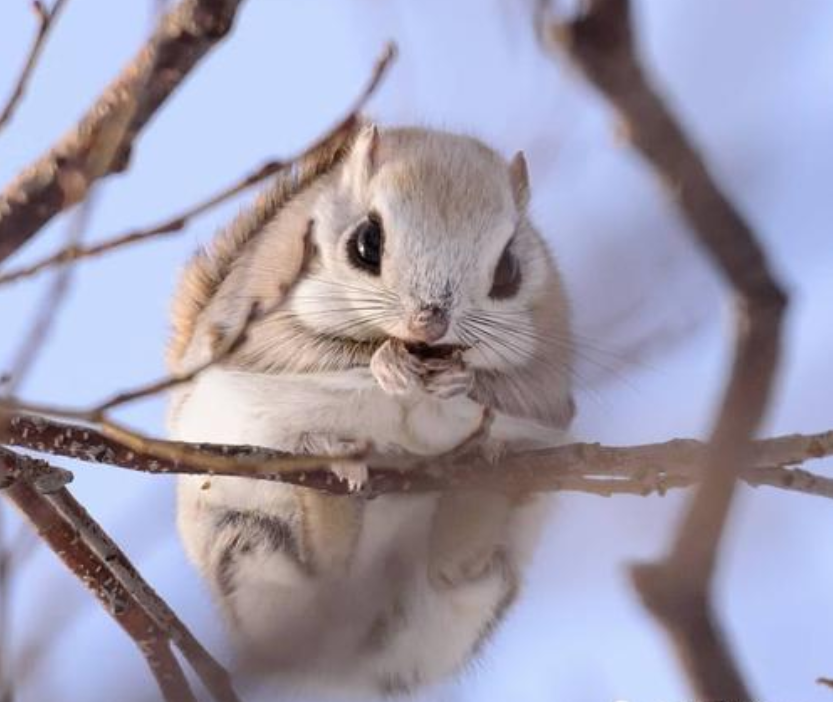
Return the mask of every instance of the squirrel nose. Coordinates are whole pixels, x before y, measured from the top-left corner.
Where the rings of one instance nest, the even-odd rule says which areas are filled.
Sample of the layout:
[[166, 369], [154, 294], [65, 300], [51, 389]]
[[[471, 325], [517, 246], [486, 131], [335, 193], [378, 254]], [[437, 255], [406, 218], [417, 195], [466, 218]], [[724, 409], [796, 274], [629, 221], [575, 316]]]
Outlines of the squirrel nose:
[[429, 344], [437, 341], [445, 335], [449, 327], [449, 319], [447, 311], [442, 307], [435, 305], [430, 305], [422, 308], [410, 317], [408, 324], [408, 330], [414, 340]]

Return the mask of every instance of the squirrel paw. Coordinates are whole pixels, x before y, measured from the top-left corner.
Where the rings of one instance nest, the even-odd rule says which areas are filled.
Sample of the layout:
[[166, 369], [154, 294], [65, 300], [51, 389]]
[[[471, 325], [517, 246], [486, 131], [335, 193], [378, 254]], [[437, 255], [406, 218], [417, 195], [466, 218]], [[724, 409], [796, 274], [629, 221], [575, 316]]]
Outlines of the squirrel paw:
[[[299, 445], [299, 449], [302, 453], [327, 456], [358, 456], [368, 448], [366, 444], [356, 441], [338, 438], [329, 434], [305, 433]], [[329, 464], [330, 471], [338, 478], [348, 483], [348, 487], [351, 492], [358, 492], [368, 480], [368, 466], [359, 460], [342, 459], [337, 463]]]
[[331, 464], [330, 469], [333, 474], [341, 480], [347, 482], [348, 488], [350, 492], [359, 492], [364, 486], [368, 479], [369, 473], [367, 464], [357, 461], [342, 461], [342, 462]]
[[370, 368], [376, 380], [386, 393], [396, 396], [407, 395], [419, 390], [441, 399], [445, 399], [468, 394], [472, 387], [474, 379], [473, 372], [466, 367], [459, 355], [443, 358], [422, 359], [409, 352], [405, 345], [400, 342], [389, 340], [380, 347], [371, 359]]
[[423, 386], [423, 378], [425, 371], [420, 360], [407, 351], [404, 345], [398, 342], [387, 340], [373, 355], [370, 362], [370, 369], [374, 377], [382, 389], [390, 395], [401, 396], [410, 394]]
[[427, 392], [441, 399], [447, 399], [461, 395], [466, 395], [471, 391], [474, 380], [474, 374], [463, 362], [459, 355], [448, 358], [426, 360], [423, 364], [424, 371], [423, 386]]

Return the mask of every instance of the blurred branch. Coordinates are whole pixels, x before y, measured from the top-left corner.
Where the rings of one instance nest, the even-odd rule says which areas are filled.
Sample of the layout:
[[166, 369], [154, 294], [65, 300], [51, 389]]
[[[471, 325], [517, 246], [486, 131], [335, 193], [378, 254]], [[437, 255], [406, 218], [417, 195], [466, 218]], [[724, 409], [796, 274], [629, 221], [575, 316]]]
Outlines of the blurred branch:
[[[215, 352], [207, 362], [186, 372], [176, 373], [143, 386], [119, 393], [89, 409], [60, 408], [52, 406], [25, 404], [9, 399], [2, 402], [6, 409], [27, 409], [33, 413], [57, 416], [71, 420], [98, 424], [106, 434], [130, 446], [132, 451], [149, 452], [154, 451], [161, 457], [177, 460], [188, 457], [194, 450], [187, 447], [178, 448], [170, 442], [164, 442], [143, 436], [114, 421], [106, 414], [111, 410], [126, 403], [145, 398], [191, 381], [198, 375], [214, 365], [223, 361], [241, 345], [250, 326], [262, 312], [252, 309], [239, 332], [219, 339]], [[297, 164], [307, 161], [318, 162], [317, 154], [342, 152], [344, 146], [350, 143], [361, 124], [360, 112], [377, 89], [396, 55], [396, 47], [388, 43], [375, 63], [370, 79], [344, 117], [304, 152], [277, 169], [276, 182], [283, 182], [288, 192], [304, 185], [295, 174]], [[305, 457], [286, 457], [272, 462], [271, 467], [291, 468], [308, 467], [312, 463]], [[303, 178], [318, 177], [314, 170]], [[0, 438], [3, 432], [0, 426]]]
[[288, 165], [283, 161], [270, 161], [203, 201], [155, 225], [141, 229], [133, 230], [106, 240], [86, 246], [71, 245], [31, 264], [10, 271], [0, 276], [0, 285], [11, 283], [37, 274], [52, 267], [61, 266], [88, 258], [94, 257], [138, 243], [183, 231], [192, 219], [223, 203], [256, 184], [261, 182]]
[[67, 489], [59, 489], [46, 497], [66, 521], [72, 524], [99, 559], [108, 565], [109, 571], [125, 588], [154, 621], [170, 642], [177, 646], [212, 696], [218, 702], [239, 702], [227, 672], [199, 642], [169, 606], [142, 577], [124, 553]]
[[47, 9], [41, 0], [32, 0], [32, 8], [37, 18], [38, 28], [22, 68], [4, 107], [0, 113], [0, 131], [4, 128], [12, 119], [25, 94], [28, 84], [40, 57], [51, 29], [67, 0], [55, 0], [51, 9]]
[[[497, 463], [483, 456], [476, 446], [469, 452], [429, 458], [383, 455], [370, 451], [349, 458], [365, 460], [370, 466], [369, 478], [361, 494], [370, 497], [392, 492], [423, 492], [472, 487], [533, 491], [575, 491], [606, 496], [617, 494], [649, 495], [698, 484], [704, 476], [703, 461], [709, 454], [709, 445], [693, 440], [677, 439], [663, 443], [626, 447], [609, 447], [596, 444], [579, 444], [508, 454]], [[336, 494], [346, 494], [349, 488], [326, 467], [334, 458], [310, 456], [298, 457], [258, 447], [193, 444], [155, 440], [149, 451], [143, 451], [90, 427], [71, 424], [40, 416], [0, 411], [0, 425], [6, 424], [4, 443], [37, 452], [156, 474], [228, 475], [278, 481]], [[753, 442], [749, 466], [742, 471], [741, 478], [751, 486], [765, 486], [833, 498], [833, 479], [792, 468], [810, 460], [833, 456], [833, 431], [809, 435], [796, 434]]]
[[[0, 263], [12, 254], [57, 214], [85, 198], [91, 185], [97, 180], [127, 167], [133, 142], [155, 113], [204, 55], [228, 33], [241, 0], [182, 0], [171, 11], [161, 18], [153, 35], [117, 78], [108, 86], [76, 126], [49, 151], [28, 167], [0, 193]], [[132, 115], [110, 159], [100, 159], [99, 146], [102, 136], [111, 133], [126, 111]]]
[[80, 581], [90, 589], [105, 609], [135, 642], [151, 670], [166, 702], [196, 702], [183, 672], [171, 650], [165, 633], [138, 603], [132, 593], [116, 578], [112, 577], [108, 564], [91, 549], [76, 526], [60, 514], [47, 495], [57, 491], [60, 495], [65, 471], [55, 469], [43, 462], [0, 448], [0, 475], [5, 495], [36, 528], [40, 536]]
[[[8, 383], [4, 390], [5, 395], [13, 396], [33, 367], [51, 331], [72, 281], [72, 269], [67, 268], [57, 272], [33, 321], [17, 352]], [[133, 99], [125, 99], [113, 112], [106, 129], [100, 132], [89, 158], [91, 167], [97, 172], [106, 172], [112, 166], [130, 124], [136, 114], [137, 102]], [[80, 244], [88, 226], [95, 205], [96, 183], [93, 183], [68, 227], [66, 239], [70, 248], [76, 247]]]
[[20, 267], [0, 275], [0, 285], [8, 284], [37, 274], [51, 267], [64, 265], [111, 252], [128, 246], [182, 231], [192, 219], [223, 203], [254, 185], [263, 181], [276, 174], [289, 173], [297, 163], [309, 158], [318, 151], [328, 149], [330, 144], [343, 140], [354, 130], [361, 112], [378, 87], [397, 54], [394, 44], [388, 44], [378, 58], [368, 82], [345, 116], [303, 152], [282, 160], [270, 160], [205, 200], [151, 227], [128, 232], [86, 247], [68, 246], [34, 263]]
[[752, 451], [751, 438], [758, 429], [768, 403], [779, 356], [781, 322], [787, 299], [771, 272], [764, 253], [747, 223], [723, 194], [695, 149], [651, 85], [639, 62], [632, 32], [631, 6], [627, 0], [597, 0], [590, 3], [585, 14], [569, 24], [554, 22], [545, 28], [545, 35], [563, 48], [587, 78], [605, 96], [625, 122], [625, 134], [666, 185], [689, 224], [694, 235], [736, 296], [734, 355], [729, 379], [707, 451], [702, 484], [696, 493], [669, 553], [659, 562], [633, 567], [634, 582], [646, 606], [668, 630], [699, 698], [749, 700], [753, 697], [740, 673], [712, 608], [711, 589], [719, 548], [737, 480], [744, 476]]
[[238, 329], [229, 334], [215, 337], [214, 349], [209, 359], [186, 372], [175, 373], [130, 390], [120, 392], [90, 409], [78, 413], [79, 419], [95, 423], [107, 423], [107, 413], [115, 408], [141, 399], [145, 399], [172, 389], [180, 385], [191, 382], [208, 369], [225, 361], [245, 342], [250, 327], [260, 316], [257, 306], [253, 304]]

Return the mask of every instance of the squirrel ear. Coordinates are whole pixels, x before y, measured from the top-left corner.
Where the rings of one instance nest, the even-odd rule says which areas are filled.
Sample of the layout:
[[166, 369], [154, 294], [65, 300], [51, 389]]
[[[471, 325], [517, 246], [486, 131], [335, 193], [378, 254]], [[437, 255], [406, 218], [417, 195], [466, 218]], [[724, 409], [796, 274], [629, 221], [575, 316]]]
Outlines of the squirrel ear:
[[377, 168], [379, 135], [377, 125], [370, 123], [362, 128], [356, 139], [352, 148], [349, 171], [354, 185], [360, 188], [373, 176]]
[[520, 211], [525, 210], [528, 204], [529, 198], [529, 181], [527, 164], [523, 151], [518, 151], [512, 159], [509, 168], [509, 172], [513, 195], [516, 205]]

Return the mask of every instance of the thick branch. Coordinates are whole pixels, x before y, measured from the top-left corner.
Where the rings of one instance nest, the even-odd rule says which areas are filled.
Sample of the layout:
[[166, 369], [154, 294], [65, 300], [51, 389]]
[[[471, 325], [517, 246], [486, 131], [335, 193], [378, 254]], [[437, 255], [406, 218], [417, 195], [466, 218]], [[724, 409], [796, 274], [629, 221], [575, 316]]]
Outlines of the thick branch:
[[315, 153], [333, 150], [333, 145], [351, 140], [359, 121], [361, 112], [377, 89], [396, 55], [395, 45], [388, 44], [377, 60], [368, 82], [343, 118], [304, 151], [284, 160], [270, 160], [210, 197], [151, 227], [131, 231], [88, 246], [68, 246], [33, 263], [11, 270], [0, 276], [0, 285], [8, 284], [37, 274], [52, 267], [64, 265], [94, 257], [166, 235], [181, 232], [191, 220], [251, 187], [273, 176], [288, 176], [296, 165], [306, 160], [313, 161]]
[[596, 0], [587, 14], [567, 28], [555, 27], [552, 35], [565, 41], [574, 61], [624, 118], [629, 139], [669, 187], [696, 238], [737, 296], [734, 356], [730, 376], [714, 428], [704, 477], [669, 554], [660, 562], [634, 568], [634, 580], [647, 607], [668, 627], [698, 695], [705, 699], [752, 699], [726, 644], [712, 611], [710, 588], [720, 542], [737, 479], [749, 462], [750, 438], [757, 431], [768, 402], [779, 355], [781, 319], [787, 300], [771, 273], [764, 254], [747, 223], [724, 196], [691, 143], [649, 83], [639, 63], [631, 28], [630, 3], [626, 0]]
[[217, 662], [195, 637], [170, 607], [144, 579], [126, 555], [68, 490], [64, 488], [49, 493], [47, 498], [64, 519], [75, 528], [98, 558], [107, 564], [110, 572], [129, 592], [134, 599], [146, 612], [171, 643], [177, 646], [212, 696], [218, 702], [239, 702], [227, 671]]
[[[53, 148], [22, 172], [0, 195], [0, 263], [13, 253], [59, 212], [84, 199], [91, 185], [98, 179], [122, 170], [127, 166], [133, 141], [159, 108], [206, 53], [228, 33], [241, 0], [182, 0], [179, 4], [162, 18], [149, 41], [104, 92], [76, 126]], [[100, 140], [115, 129], [122, 134], [114, 157], [104, 163], [97, 152]], [[118, 122], [126, 112], [130, 114], [129, 125], [122, 131]]]
[[4, 484], [5, 494], [36, 528], [40, 536], [64, 563], [93, 593], [107, 612], [133, 640], [145, 658], [158, 684], [166, 702], [196, 702], [182, 670], [170, 649], [167, 637], [118, 579], [112, 577], [106, 562], [95, 554], [82, 538], [78, 530], [59, 513], [46, 496], [22, 475], [50, 473], [50, 467], [40, 462], [0, 448], [0, 476]]

